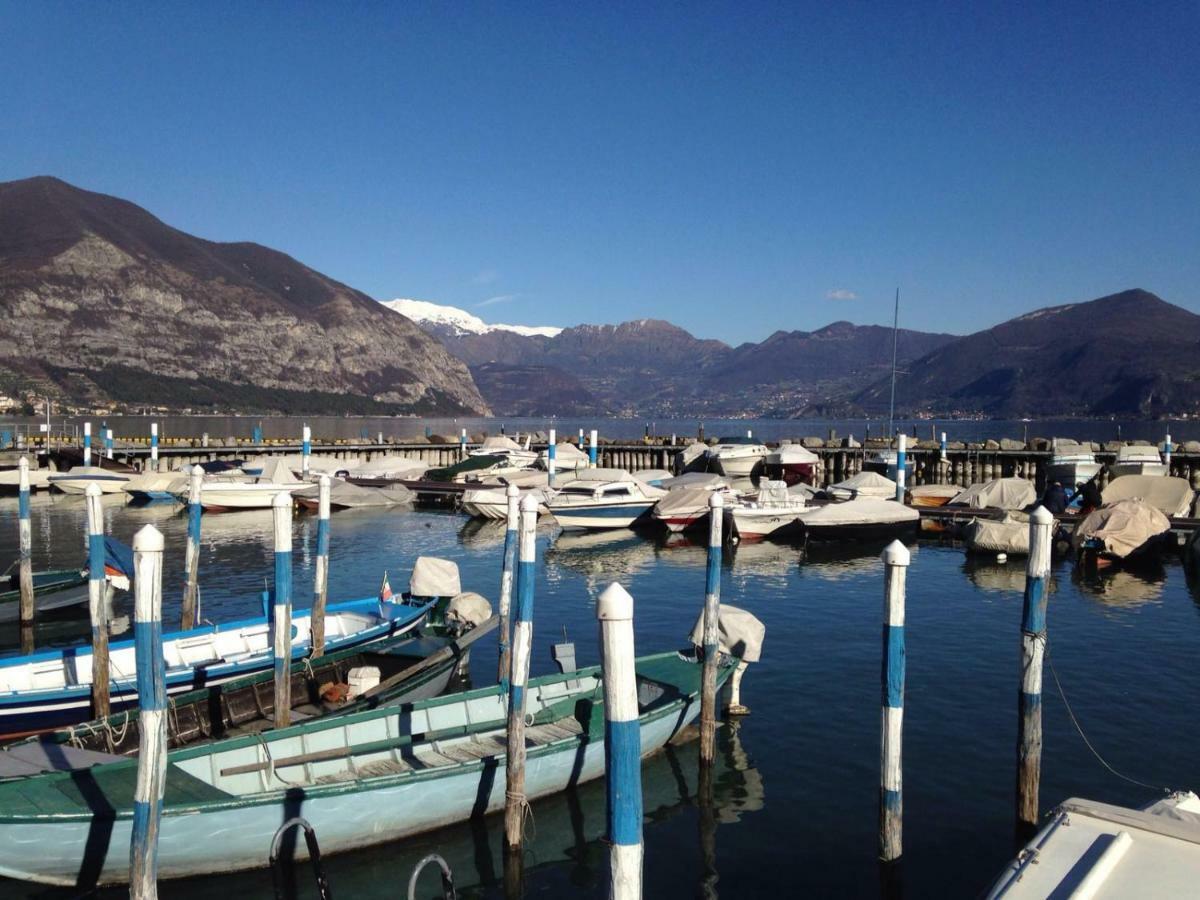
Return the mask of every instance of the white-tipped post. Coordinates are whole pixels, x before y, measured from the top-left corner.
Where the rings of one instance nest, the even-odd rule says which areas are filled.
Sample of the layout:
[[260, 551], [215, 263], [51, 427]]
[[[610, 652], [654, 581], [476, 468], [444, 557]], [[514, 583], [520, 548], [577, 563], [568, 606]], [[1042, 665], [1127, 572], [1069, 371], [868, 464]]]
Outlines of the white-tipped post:
[[276, 728], [285, 727], [290, 723], [291, 690], [290, 667], [291, 658], [292, 558], [292, 496], [284, 491], [277, 494], [272, 502], [274, 527], [274, 572], [273, 635], [274, 679], [274, 724]]
[[1028, 831], [1036, 828], [1039, 816], [1038, 812], [1042, 743], [1042, 673], [1046, 639], [1046, 617], [1051, 561], [1051, 548], [1054, 517], [1045, 507], [1039, 506], [1030, 517], [1029, 552], [1023, 610], [1021, 642], [1022, 679], [1019, 695], [1019, 726], [1017, 784], [1017, 828]]
[[717, 673], [719, 650], [719, 626], [724, 496], [715, 490], [709, 496], [709, 513], [710, 521], [707, 557], [705, 597], [703, 616], [702, 640], [703, 663], [701, 691], [700, 761], [702, 765], [711, 765], [715, 757]]
[[748, 439], [752, 439], [753, 435], [752, 429], [747, 429], [746, 434], [746, 438]]
[[105, 429], [104, 437], [105, 451], [106, 457], [110, 460], [114, 459], [114, 446], [113, 431], [111, 427]]
[[607, 839], [610, 844], [611, 884], [609, 897], [613, 900], [638, 900], [642, 895], [642, 868], [643, 856], [642, 833], [643, 806], [640, 763], [641, 757], [640, 727], [635, 668], [635, 649], [633, 619], [634, 598], [620, 585], [614, 582], [600, 595], [597, 605], [597, 617], [599, 621], [605, 720], [605, 744], [607, 803]]
[[943, 462], [947, 461], [947, 435], [945, 431], [940, 432], [940, 443], [939, 447], [940, 455], [940, 460]]
[[464, 460], [467, 456], [467, 432], [464, 426], [460, 432], [460, 458]]
[[906, 451], [907, 437], [905, 433], [901, 432], [898, 436], [897, 465], [896, 482], [896, 501], [903, 503], [905, 495], [906, 471], [907, 456]]
[[597, 429], [591, 429], [589, 439], [589, 461], [591, 466], [594, 467], [597, 465], [598, 457], [598, 433]]
[[552, 427], [549, 432], [549, 441], [547, 451], [547, 459], [548, 481], [550, 485], [554, 485], [556, 470], [556, 430]]
[[879, 854], [882, 861], [893, 862], [902, 855], [902, 745], [905, 672], [905, 624], [906, 574], [911, 559], [909, 550], [899, 541], [893, 541], [883, 552], [882, 557], [885, 567], [885, 586], [883, 607], [881, 737], [879, 813]]
[[327, 474], [322, 474], [319, 479], [319, 491], [317, 537], [317, 553], [315, 563], [314, 586], [314, 595], [310, 621], [312, 652], [314, 659], [324, 654], [325, 634], [325, 616], [327, 601], [330, 539], [331, 479]]
[[90, 420], [83, 423], [83, 466], [91, 466], [91, 461], [92, 429]]
[[19, 461], [18, 527], [19, 533], [19, 621], [22, 633], [22, 653], [32, 652], [32, 631], [35, 619], [35, 599], [32, 575], [32, 541], [29, 463], [27, 457], [22, 456]]
[[136, 679], [138, 692], [140, 737], [130, 847], [130, 895], [133, 900], [154, 900], [157, 896], [157, 864], [159, 829], [166, 778], [167, 745], [165, 663], [162, 650], [161, 589], [162, 561], [164, 544], [162, 534], [151, 525], [145, 525], [134, 538], [135, 637]]
[[308, 476], [310, 469], [311, 445], [311, 428], [306, 423], [302, 428], [302, 476]]
[[101, 497], [102, 493], [98, 484], [92, 483], [85, 490], [88, 534], [88, 589], [92, 647], [92, 669], [91, 682], [94, 719], [108, 717], [110, 711], [109, 654], [108, 640], [109, 628], [106, 599], [105, 551]]
[[159, 426], [157, 422], [151, 423], [151, 470], [157, 472], [159, 468]]
[[527, 801], [525, 795], [525, 754], [524, 724], [526, 702], [525, 691], [528, 679], [532, 637], [536, 545], [537, 499], [529, 494], [521, 501], [517, 594], [513, 630], [507, 732], [505, 835], [506, 848], [512, 852], [522, 846], [522, 825]]
[[190, 474], [188, 513], [187, 540], [185, 556], [185, 573], [186, 579], [181, 614], [181, 627], [183, 631], [191, 630], [196, 625], [199, 592], [198, 585], [198, 572], [200, 556], [202, 497], [204, 471], [199, 464], [194, 464]]
[[1170, 475], [1171, 460], [1173, 448], [1171, 436], [1168, 432], [1165, 436], [1163, 446], [1163, 460], [1166, 467], [1166, 475]]
[[514, 578], [517, 562], [520, 520], [520, 503], [519, 488], [514, 483], [506, 486], [507, 516], [507, 523], [502, 562], [502, 572], [498, 606], [499, 623], [498, 627], [499, 639], [498, 683], [506, 690], [509, 683], [511, 664], [511, 604]]

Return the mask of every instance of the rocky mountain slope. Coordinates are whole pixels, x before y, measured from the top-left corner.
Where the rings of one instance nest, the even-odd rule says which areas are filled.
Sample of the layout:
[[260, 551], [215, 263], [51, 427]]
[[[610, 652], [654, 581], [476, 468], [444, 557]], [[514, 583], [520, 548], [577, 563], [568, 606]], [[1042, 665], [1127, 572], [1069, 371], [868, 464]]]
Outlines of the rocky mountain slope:
[[41, 177], [0, 184], [0, 315], [5, 323], [5, 340], [0, 343], [0, 387], [30, 385], [78, 401], [315, 412], [488, 412], [465, 365], [404, 316], [274, 250], [252, 243], [215, 243], [177, 231], [128, 201], [79, 189], [54, 178]]

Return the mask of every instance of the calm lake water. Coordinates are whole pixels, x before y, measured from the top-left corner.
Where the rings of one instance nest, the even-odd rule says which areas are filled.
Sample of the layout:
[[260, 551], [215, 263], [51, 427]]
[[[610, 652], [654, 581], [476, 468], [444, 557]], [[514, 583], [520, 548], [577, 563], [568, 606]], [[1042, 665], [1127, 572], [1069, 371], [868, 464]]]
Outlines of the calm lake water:
[[[749, 669], [743, 692], [753, 714], [720, 734], [715, 865], [706, 871], [701, 819], [695, 803], [697, 746], [686, 744], [648, 762], [644, 768], [646, 897], [709, 896], [880, 895], [876, 840], [882, 568], [877, 548], [803, 560], [794, 546], [743, 545], [725, 561], [722, 600], [751, 610], [768, 626], [763, 661]], [[978, 895], [1014, 854], [1012, 819], [1023, 563], [972, 563], [954, 546], [915, 545], [908, 589], [903, 892], [910, 897]], [[1080, 580], [1067, 563], [1056, 563], [1049, 605], [1050, 659], [1089, 738], [1115, 768], [1149, 784], [1178, 788], [1200, 787], [1200, 719], [1194, 712], [1200, 692], [1200, 597], [1173, 559], [1152, 579], [1119, 572], [1096, 581]], [[703, 605], [705, 550], [686, 541], [655, 540], [629, 533], [575, 537], [547, 523], [539, 530], [533, 673], [553, 672], [548, 648], [568, 630], [582, 665], [598, 661], [594, 600], [615, 579], [634, 595], [637, 650], [644, 653], [680, 646]], [[331, 598], [374, 595], [386, 569], [395, 588], [405, 585], [415, 556], [433, 553], [459, 562], [464, 588], [496, 599], [503, 532], [448, 512], [335, 512], [332, 527]], [[449, 860], [465, 897], [501, 897], [501, 820], [493, 819], [326, 860], [335, 897], [395, 898], [422, 855], [435, 849]], [[527, 860], [529, 896], [607, 897], [603, 786], [595, 784], [535, 804]], [[271, 572], [270, 513], [205, 515], [201, 576], [204, 616], [215, 621], [256, 613], [258, 593]], [[1042, 809], [1075, 794], [1126, 805], [1148, 803], [1157, 793], [1115, 778], [1097, 763], [1072, 726], [1047, 671]], [[148, 521], [166, 533], [165, 622], [177, 621], [186, 520], [171, 506], [132, 508], [106, 497], [107, 528], [126, 542]], [[83, 557], [83, 498], [36, 496], [33, 502], [34, 566], [73, 564]], [[166, 885], [162, 896], [187, 898], [270, 897], [271, 874], [262, 871]], [[296, 595], [305, 601], [311, 590], [315, 519], [296, 517]], [[0, 563], [16, 556], [15, 499], [0, 499]], [[474, 648], [471, 676], [477, 685], [495, 677], [494, 643]], [[66, 897], [72, 893], [0, 881], [3, 897]], [[49, 641], [69, 638], [62, 627], [42, 635]], [[312, 896], [311, 882], [300, 872], [301, 896]], [[0, 634], [6, 648], [17, 643], [13, 629]], [[433, 896], [435, 879], [429, 873], [423, 897]]]

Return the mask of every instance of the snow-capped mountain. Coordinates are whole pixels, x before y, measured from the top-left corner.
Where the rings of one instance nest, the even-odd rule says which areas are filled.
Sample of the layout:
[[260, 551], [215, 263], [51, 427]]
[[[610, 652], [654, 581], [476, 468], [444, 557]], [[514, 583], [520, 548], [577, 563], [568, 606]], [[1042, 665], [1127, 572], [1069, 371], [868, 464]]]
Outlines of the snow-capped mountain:
[[432, 326], [438, 330], [457, 335], [484, 334], [505, 331], [528, 337], [539, 336], [551, 338], [561, 333], [564, 329], [550, 326], [529, 326], [485, 323], [482, 319], [462, 309], [420, 300], [400, 298], [388, 301], [381, 301], [382, 305], [399, 313], [421, 326]]

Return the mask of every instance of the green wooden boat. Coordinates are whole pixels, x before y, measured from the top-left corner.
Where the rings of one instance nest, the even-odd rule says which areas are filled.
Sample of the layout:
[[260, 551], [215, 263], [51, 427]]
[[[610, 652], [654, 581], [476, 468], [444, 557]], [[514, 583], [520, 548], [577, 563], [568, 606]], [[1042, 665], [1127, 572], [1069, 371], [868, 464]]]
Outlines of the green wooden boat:
[[[84, 604], [88, 601], [87, 575], [86, 568], [50, 570], [32, 573], [36, 614], [42, 614]], [[0, 577], [0, 623], [17, 621], [19, 617], [20, 586], [18, 565], [14, 562]]]
[[[409, 704], [311, 720], [283, 729], [171, 751], [159, 841], [158, 876], [167, 879], [266, 866], [273, 836], [280, 823], [301, 814], [315, 826], [323, 852], [336, 853], [409, 836], [504, 808], [506, 695], [498, 685]], [[0, 874], [17, 879], [80, 887], [127, 882], [137, 760], [128, 759], [70, 772], [57, 772], [0, 782]], [[605, 765], [603, 695], [599, 666], [531, 680], [527, 688], [526, 796], [533, 799], [603, 775]], [[701, 666], [694, 656], [672, 652], [639, 658], [636, 665], [642, 755], [655, 753], [698, 715]], [[718, 685], [729, 677], [736, 659], [719, 666]]]

